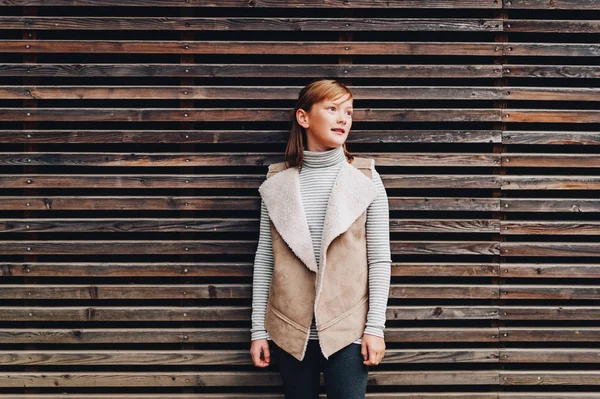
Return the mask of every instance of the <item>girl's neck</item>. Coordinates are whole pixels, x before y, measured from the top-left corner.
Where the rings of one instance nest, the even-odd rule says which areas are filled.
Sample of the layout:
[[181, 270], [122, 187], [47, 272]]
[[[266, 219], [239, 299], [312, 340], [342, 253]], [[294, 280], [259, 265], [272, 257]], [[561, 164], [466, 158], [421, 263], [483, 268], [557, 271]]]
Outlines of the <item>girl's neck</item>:
[[342, 145], [333, 149], [325, 151], [312, 151], [304, 150], [303, 159], [303, 167], [316, 168], [320, 168], [333, 166], [341, 163], [346, 160]]

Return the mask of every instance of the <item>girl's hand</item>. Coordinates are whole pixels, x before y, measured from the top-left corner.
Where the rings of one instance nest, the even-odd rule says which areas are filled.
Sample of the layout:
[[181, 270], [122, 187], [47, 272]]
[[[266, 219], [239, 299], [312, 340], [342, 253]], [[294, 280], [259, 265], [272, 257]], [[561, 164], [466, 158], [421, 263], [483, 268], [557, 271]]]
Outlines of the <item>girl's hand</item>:
[[[270, 353], [268, 341], [267, 339], [260, 339], [254, 340], [251, 343], [250, 353], [254, 364], [257, 367], [265, 367], [269, 366], [270, 362]], [[261, 354], [264, 354], [264, 358], [265, 359], [261, 358]]]
[[385, 343], [384, 338], [368, 334], [363, 334], [361, 352], [365, 361], [363, 363], [368, 366], [374, 366], [380, 363], [384, 356], [385, 350]]

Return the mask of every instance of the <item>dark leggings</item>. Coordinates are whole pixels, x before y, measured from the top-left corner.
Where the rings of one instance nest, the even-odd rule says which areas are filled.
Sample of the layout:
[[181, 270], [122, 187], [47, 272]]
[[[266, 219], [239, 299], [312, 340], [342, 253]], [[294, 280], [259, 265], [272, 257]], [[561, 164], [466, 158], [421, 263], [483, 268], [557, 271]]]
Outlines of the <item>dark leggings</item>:
[[352, 343], [325, 359], [322, 355], [318, 340], [310, 340], [303, 361], [299, 361], [276, 345], [273, 341], [270, 341], [272, 354], [276, 357], [278, 361], [286, 399], [319, 399], [320, 373], [322, 369], [328, 399], [364, 399], [366, 392], [368, 369], [363, 363], [363, 358], [361, 354], [361, 345]]

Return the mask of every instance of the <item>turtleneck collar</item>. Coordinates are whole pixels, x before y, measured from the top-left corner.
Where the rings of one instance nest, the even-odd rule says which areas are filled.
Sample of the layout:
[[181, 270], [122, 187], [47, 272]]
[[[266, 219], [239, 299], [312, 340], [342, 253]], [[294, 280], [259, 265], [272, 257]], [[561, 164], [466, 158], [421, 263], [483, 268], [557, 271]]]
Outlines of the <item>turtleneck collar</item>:
[[333, 166], [341, 163], [346, 160], [342, 145], [333, 149], [325, 151], [312, 151], [304, 150], [303, 157], [303, 166], [311, 168], [320, 168]]

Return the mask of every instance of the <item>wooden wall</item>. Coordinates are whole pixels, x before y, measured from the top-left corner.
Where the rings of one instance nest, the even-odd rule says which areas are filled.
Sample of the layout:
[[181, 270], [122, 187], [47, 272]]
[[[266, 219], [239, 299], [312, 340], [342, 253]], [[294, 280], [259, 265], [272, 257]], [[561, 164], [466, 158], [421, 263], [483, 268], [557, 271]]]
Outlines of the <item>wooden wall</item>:
[[600, 17], [599, 0], [93, 0], [0, 0], [0, 399], [282, 398], [277, 364], [263, 370], [252, 367], [249, 352], [252, 267], [258, 234], [259, 200], [257, 188], [266, 176], [266, 165], [281, 160], [287, 136], [289, 112], [300, 88], [316, 77], [335, 77], [352, 87], [357, 109], [348, 147], [357, 155], [374, 156], [389, 196], [393, 274], [388, 313], [387, 350], [385, 362], [370, 371], [369, 398], [453, 399], [600, 398]]

